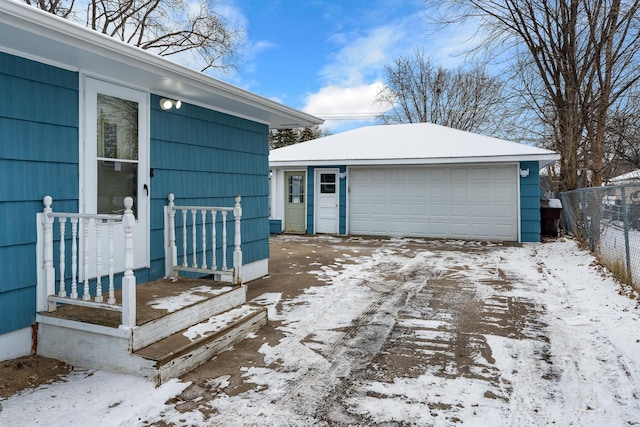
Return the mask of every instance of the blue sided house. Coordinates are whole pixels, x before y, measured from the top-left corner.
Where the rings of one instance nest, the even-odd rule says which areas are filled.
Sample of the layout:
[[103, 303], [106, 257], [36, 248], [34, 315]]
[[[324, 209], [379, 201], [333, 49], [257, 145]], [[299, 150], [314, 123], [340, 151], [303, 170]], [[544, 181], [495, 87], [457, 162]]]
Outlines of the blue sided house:
[[427, 123], [364, 127], [271, 151], [269, 159], [270, 169], [271, 204], [270, 227], [272, 233], [325, 233], [345, 235], [403, 236], [525, 242], [540, 241], [540, 203], [539, 170], [560, 157], [552, 151]]
[[[178, 270], [194, 279], [209, 274], [234, 288], [268, 273], [269, 240], [268, 133], [270, 128], [313, 126], [323, 121], [21, 3], [2, 0], [0, 9], [0, 215], [4, 224], [0, 234], [0, 361], [34, 353], [59, 358], [73, 364], [159, 376], [148, 367], [162, 362], [135, 362], [131, 353], [147, 347], [160, 338], [141, 335], [145, 307], [135, 309], [136, 293], [129, 285], [139, 285], [169, 276], [178, 284], [168, 292], [175, 294], [194, 292], [176, 280]], [[105, 319], [88, 325], [76, 316], [73, 321], [61, 316], [59, 308], [70, 305], [116, 313], [116, 324], [109, 330]], [[156, 331], [190, 327], [185, 319], [154, 320]], [[234, 297], [225, 309], [242, 305], [242, 291]], [[109, 362], [107, 354], [121, 352], [120, 360]], [[198, 306], [187, 317], [205, 310]], [[202, 294], [219, 292], [198, 288]], [[73, 330], [67, 337], [61, 328]], [[68, 347], [55, 347], [65, 340]]]

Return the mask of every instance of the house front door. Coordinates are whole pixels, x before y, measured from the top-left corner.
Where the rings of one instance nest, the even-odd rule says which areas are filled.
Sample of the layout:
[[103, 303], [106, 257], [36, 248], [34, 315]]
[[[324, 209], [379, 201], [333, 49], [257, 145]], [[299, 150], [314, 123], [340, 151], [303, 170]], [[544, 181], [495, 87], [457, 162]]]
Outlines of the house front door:
[[284, 231], [290, 233], [306, 233], [305, 209], [306, 205], [305, 196], [305, 173], [301, 171], [299, 172], [285, 172], [285, 183], [286, 187], [285, 192], [286, 196], [285, 205]]
[[[124, 197], [133, 197], [134, 205], [133, 209], [136, 220], [134, 228], [134, 268], [140, 268], [149, 266], [149, 222], [148, 218], [149, 176], [149, 134], [148, 130], [149, 102], [149, 94], [140, 91], [86, 77], [84, 89], [84, 131], [80, 186], [81, 194], [81, 210], [85, 213], [112, 214], [122, 214], [124, 210]], [[121, 222], [114, 229], [115, 266], [122, 266], [124, 258], [124, 241]], [[89, 237], [80, 243], [88, 245], [96, 245], [96, 232], [92, 226]], [[108, 253], [107, 239], [103, 237], [101, 243], [103, 255]], [[107, 236], [108, 231], [105, 224], [101, 236]]]
[[316, 233], [323, 233], [338, 234], [339, 216], [339, 171], [331, 169], [317, 169], [315, 177], [315, 192], [316, 196], [315, 207], [315, 229]]

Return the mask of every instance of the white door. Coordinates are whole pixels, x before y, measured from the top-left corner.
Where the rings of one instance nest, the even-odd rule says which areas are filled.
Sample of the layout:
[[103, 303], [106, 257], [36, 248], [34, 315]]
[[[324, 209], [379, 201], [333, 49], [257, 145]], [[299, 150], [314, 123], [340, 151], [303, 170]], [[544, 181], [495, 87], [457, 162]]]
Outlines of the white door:
[[518, 182], [517, 165], [406, 167], [392, 167], [351, 169], [349, 177], [349, 230], [351, 234], [472, 239], [518, 241]]
[[[124, 198], [128, 196], [133, 197], [136, 222], [134, 228], [134, 268], [148, 267], [149, 263], [149, 221], [148, 217], [149, 179], [149, 135], [148, 126], [149, 97], [147, 93], [91, 78], [85, 78], [84, 95], [85, 113], [83, 147], [84, 154], [81, 166], [81, 209], [84, 213], [121, 214], [124, 210]], [[124, 248], [124, 242], [121, 223], [118, 223], [114, 234], [114, 246], [116, 250], [116, 266], [123, 265], [124, 251], [117, 248]], [[106, 225], [101, 239], [103, 254], [107, 253]], [[95, 233], [92, 229], [88, 241], [82, 244], [95, 245]], [[95, 271], [93, 261], [91, 271]]]
[[339, 171], [336, 169], [317, 169], [315, 173], [315, 224], [315, 233], [321, 233], [338, 234], [339, 218]]

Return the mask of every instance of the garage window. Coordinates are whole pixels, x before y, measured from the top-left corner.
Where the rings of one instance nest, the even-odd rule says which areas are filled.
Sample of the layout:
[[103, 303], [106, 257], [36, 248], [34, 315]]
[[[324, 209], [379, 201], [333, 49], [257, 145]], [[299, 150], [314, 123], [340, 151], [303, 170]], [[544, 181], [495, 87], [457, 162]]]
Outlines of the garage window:
[[321, 183], [320, 188], [321, 193], [328, 194], [335, 194], [336, 190], [336, 176], [335, 172], [330, 174], [321, 174], [320, 179]]

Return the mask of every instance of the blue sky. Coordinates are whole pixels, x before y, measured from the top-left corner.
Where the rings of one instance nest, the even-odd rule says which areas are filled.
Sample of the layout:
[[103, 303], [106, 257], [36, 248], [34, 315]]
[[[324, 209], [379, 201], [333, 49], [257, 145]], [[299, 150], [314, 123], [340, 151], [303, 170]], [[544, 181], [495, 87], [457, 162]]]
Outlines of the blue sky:
[[[246, 0], [221, 0], [219, 6], [229, 20], [245, 31], [245, 41], [242, 53], [243, 60], [237, 71], [217, 77], [233, 84], [284, 104], [327, 119], [325, 126], [334, 133], [374, 122], [370, 118], [381, 111], [381, 107], [375, 104], [374, 99], [381, 87], [384, 76], [384, 66], [392, 63], [396, 57], [411, 55], [416, 48], [420, 48], [437, 63], [447, 67], [458, 66], [465, 60], [459, 53], [473, 33], [460, 28], [435, 31], [428, 23], [424, 2], [420, 0], [279, 0], [266, 1]], [[369, 118], [365, 120], [343, 120], [349, 118], [358, 119]], [[342, 120], [329, 120], [338, 117]]]

